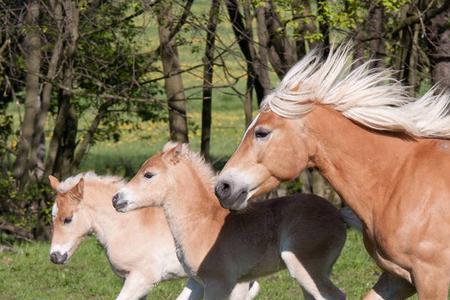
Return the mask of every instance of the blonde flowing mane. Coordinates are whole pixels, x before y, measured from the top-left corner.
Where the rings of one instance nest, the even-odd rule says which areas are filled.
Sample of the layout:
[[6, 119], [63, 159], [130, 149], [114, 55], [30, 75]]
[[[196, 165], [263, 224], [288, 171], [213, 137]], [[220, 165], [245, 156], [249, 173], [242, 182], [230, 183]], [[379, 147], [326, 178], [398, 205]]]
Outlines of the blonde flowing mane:
[[[204, 183], [209, 187], [213, 188], [216, 182], [216, 175], [210, 164], [206, 162], [203, 156], [199, 153], [195, 152], [191, 150], [188, 144], [181, 144], [181, 151], [180, 156], [189, 162], [196, 171], [199, 176]], [[175, 142], [168, 142], [163, 148], [163, 153], [173, 148], [179, 144]]]
[[281, 116], [287, 118], [298, 118], [310, 112], [314, 103], [318, 103], [331, 106], [348, 118], [375, 130], [404, 132], [413, 136], [424, 137], [450, 138], [450, 117], [447, 113], [450, 100], [450, 95], [442, 93], [436, 95], [436, 87], [431, 88], [425, 95], [418, 99], [408, 96], [405, 88], [394, 78], [392, 70], [368, 68], [372, 60], [366, 62], [352, 70], [353, 62], [351, 55], [351, 45], [347, 44], [331, 51], [328, 57], [324, 61], [318, 51], [312, 51], [294, 66], [288, 72], [274, 92], [268, 95], [260, 107], [262, 111], [269, 109]]
[[59, 193], [64, 193], [68, 191], [74, 187], [79, 181], [82, 177], [86, 181], [90, 182], [91, 181], [100, 181], [106, 184], [111, 184], [120, 186], [125, 184], [124, 178], [117, 176], [101, 176], [92, 171], [88, 172], [82, 173], [69, 177], [63, 181], [59, 184], [57, 189]]

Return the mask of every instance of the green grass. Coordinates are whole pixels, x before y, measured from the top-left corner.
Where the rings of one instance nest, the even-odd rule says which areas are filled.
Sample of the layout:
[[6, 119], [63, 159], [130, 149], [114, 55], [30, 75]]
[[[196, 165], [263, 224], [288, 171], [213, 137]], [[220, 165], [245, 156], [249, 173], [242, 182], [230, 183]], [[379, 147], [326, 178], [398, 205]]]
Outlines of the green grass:
[[[113, 299], [120, 291], [123, 281], [113, 274], [102, 247], [91, 237], [83, 243], [67, 265], [61, 266], [52, 264], [48, 258], [49, 244], [40, 242], [16, 246], [13, 253], [0, 253], [0, 299], [19, 299], [23, 300], [32, 299]], [[345, 291], [350, 299], [360, 299], [373, 285], [380, 273], [379, 269], [375, 266], [363, 247], [361, 235], [350, 229], [346, 244], [342, 253], [334, 268], [332, 278], [336, 285]], [[298, 299], [301, 290], [295, 281], [288, 275], [287, 271], [282, 271], [273, 275], [260, 279], [261, 289], [258, 299]], [[152, 292], [149, 298], [154, 299], [174, 299], [182, 289], [184, 285], [184, 280], [160, 283]]]

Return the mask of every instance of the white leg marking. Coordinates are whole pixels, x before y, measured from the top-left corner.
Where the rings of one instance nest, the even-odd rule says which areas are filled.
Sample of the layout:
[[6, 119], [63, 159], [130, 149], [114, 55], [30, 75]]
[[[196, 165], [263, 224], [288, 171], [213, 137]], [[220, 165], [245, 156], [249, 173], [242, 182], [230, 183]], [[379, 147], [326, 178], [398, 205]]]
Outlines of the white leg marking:
[[259, 284], [255, 281], [252, 286], [251, 288], [250, 286], [250, 282], [244, 282], [236, 284], [229, 298], [231, 300], [251, 300], [258, 294], [259, 290]]
[[186, 286], [179, 295], [176, 299], [177, 300], [199, 300], [203, 298], [204, 290], [203, 286], [192, 278], [191, 277], [188, 281]]
[[303, 288], [317, 300], [326, 300], [321, 294], [316, 284], [313, 279], [308, 272], [297, 258], [292, 252], [288, 251], [282, 251], [281, 256], [287, 267], [292, 277], [296, 279]]
[[152, 281], [147, 274], [146, 276], [137, 272], [131, 272], [127, 277], [121, 291], [116, 300], [137, 300], [143, 297], [149, 292], [156, 282]]
[[249, 295], [248, 295], [246, 300], [250, 300], [256, 297], [258, 294], [260, 290], [260, 286], [258, 282], [257, 281], [253, 281], [253, 283], [251, 285], [250, 292], [249, 290]]

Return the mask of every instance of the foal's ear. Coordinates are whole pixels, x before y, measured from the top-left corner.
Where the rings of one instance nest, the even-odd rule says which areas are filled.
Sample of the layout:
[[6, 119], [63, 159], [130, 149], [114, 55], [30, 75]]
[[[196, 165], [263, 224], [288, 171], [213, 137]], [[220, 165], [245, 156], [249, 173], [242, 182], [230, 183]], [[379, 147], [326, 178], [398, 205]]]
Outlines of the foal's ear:
[[60, 183], [60, 181], [55, 177], [51, 175], [48, 176], [48, 177], [50, 184], [51, 188], [56, 191]]
[[181, 157], [182, 151], [182, 144], [180, 144], [178, 143], [177, 145], [169, 150], [163, 154], [163, 158], [168, 162], [173, 165], [175, 165], [179, 163]]
[[84, 179], [85, 178], [81, 177], [78, 183], [70, 190], [70, 194], [72, 195], [74, 199], [81, 201], [83, 197], [84, 187]]

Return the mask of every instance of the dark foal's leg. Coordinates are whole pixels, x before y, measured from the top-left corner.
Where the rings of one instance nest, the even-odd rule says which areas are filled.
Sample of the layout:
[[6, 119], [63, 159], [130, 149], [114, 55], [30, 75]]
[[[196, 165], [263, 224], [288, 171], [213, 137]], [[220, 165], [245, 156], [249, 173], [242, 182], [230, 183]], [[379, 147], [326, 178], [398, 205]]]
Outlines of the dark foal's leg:
[[377, 282], [373, 288], [366, 296], [363, 300], [394, 300], [405, 299], [411, 296], [416, 292], [414, 286], [404, 279], [390, 273], [384, 272], [380, 277]]

